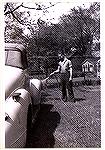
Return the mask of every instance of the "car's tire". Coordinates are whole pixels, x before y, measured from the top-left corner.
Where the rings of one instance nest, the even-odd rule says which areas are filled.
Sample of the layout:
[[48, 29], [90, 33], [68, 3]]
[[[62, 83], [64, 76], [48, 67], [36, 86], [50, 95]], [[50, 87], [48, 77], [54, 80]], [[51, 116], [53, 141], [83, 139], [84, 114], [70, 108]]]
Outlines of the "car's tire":
[[27, 137], [30, 133], [32, 128], [32, 105], [30, 104], [28, 108], [27, 119]]

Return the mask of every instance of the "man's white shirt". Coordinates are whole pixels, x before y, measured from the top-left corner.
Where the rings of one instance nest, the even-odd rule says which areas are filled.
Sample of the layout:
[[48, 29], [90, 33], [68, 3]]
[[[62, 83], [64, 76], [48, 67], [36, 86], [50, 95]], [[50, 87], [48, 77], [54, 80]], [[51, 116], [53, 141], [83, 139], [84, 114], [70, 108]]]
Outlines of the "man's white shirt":
[[70, 60], [68, 60], [65, 56], [64, 61], [60, 61], [59, 64], [60, 73], [66, 73], [70, 71], [70, 68], [72, 68], [72, 64]]

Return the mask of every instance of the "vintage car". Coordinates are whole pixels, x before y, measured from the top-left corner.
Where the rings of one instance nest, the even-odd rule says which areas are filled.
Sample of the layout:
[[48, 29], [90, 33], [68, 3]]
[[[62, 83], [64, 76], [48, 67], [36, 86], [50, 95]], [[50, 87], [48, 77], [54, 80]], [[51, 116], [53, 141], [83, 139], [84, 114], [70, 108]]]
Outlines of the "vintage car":
[[29, 76], [27, 72], [27, 60], [25, 48], [21, 44], [11, 43], [6, 43], [5, 46], [5, 147], [8, 148], [21, 148], [25, 146], [26, 142], [27, 134], [31, 127], [32, 127], [32, 123], [34, 123], [35, 119], [37, 116], [38, 111], [40, 110], [41, 94], [41, 81], [37, 79], [33, 79], [29, 80]]

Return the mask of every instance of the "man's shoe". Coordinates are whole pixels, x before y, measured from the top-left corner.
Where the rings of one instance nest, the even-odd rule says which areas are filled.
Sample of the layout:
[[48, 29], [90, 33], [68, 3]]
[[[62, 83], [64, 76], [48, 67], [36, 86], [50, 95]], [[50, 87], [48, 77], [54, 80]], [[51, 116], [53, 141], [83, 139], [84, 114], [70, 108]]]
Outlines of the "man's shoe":
[[74, 97], [69, 97], [69, 101], [72, 102], [74, 102], [75, 104], [76, 101]]
[[63, 101], [66, 102], [67, 102], [67, 97], [63, 98]]
[[72, 98], [71, 101], [75, 103], [76, 102], [75, 98]]

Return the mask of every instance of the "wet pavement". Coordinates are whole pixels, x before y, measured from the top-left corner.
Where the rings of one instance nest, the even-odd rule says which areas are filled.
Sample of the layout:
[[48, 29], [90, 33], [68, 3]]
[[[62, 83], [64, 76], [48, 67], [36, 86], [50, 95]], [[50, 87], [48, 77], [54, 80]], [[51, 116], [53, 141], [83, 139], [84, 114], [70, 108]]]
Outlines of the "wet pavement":
[[101, 147], [101, 112], [100, 91], [100, 86], [81, 86], [75, 87], [73, 88], [76, 101], [75, 103], [73, 102], [63, 102], [61, 98], [61, 92], [59, 87], [53, 87], [55, 86], [51, 87], [48, 87], [43, 90], [42, 95], [41, 111], [40, 112], [37, 120], [32, 130], [28, 136], [27, 141], [26, 147], [31, 148], [77, 148], [75, 147], [84, 148], [97, 148]]

